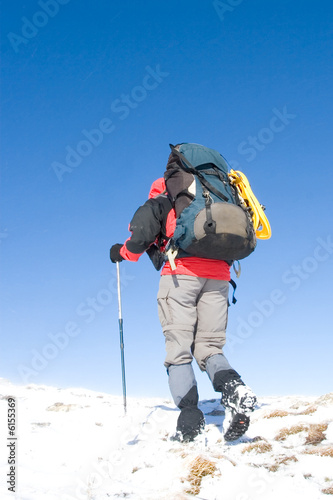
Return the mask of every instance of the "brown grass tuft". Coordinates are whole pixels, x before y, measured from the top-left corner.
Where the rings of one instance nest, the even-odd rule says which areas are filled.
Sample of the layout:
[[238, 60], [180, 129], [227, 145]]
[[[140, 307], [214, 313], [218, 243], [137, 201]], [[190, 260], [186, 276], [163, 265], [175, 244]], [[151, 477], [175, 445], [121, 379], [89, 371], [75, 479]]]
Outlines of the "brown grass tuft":
[[333, 404], [333, 392], [326, 394], [318, 398], [315, 402], [316, 404], [320, 405]]
[[[277, 472], [279, 469], [281, 465], [288, 465], [290, 461], [291, 462], [298, 462], [298, 459], [293, 455], [291, 456], [280, 456], [275, 458], [275, 463], [271, 464], [264, 464], [261, 466], [271, 472]], [[250, 464], [254, 467], [258, 467], [258, 465]]]
[[317, 444], [321, 442], [326, 439], [326, 437], [324, 433], [327, 429], [328, 425], [327, 423], [324, 423], [320, 424], [314, 424], [310, 425], [308, 435], [306, 439], [305, 444]]
[[190, 466], [190, 471], [189, 475], [187, 479], [190, 483], [191, 487], [186, 490], [185, 492], [192, 495], [197, 495], [200, 491], [201, 482], [203, 477], [209, 475], [213, 476], [216, 469], [216, 464], [212, 461], [201, 456], [197, 456], [192, 462]]
[[306, 401], [299, 400], [297, 401], [291, 406], [289, 407], [293, 409], [298, 409], [302, 406], [307, 406], [311, 404], [307, 401]]
[[304, 424], [298, 424], [288, 428], [282, 428], [280, 431], [274, 439], [277, 441], [284, 441], [288, 436], [297, 434], [301, 432], [306, 431], [308, 430], [308, 426]]
[[272, 464], [274, 465], [270, 465], [265, 467], [268, 471], [273, 472], [277, 472], [279, 469], [279, 465], [277, 464]]
[[296, 414], [299, 415], [308, 415], [312, 414], [316, 412], [318, 408], [318, 406], [314, 405], [312, 405], [303, 411]]
[[46, 407], [46, 411], [54, 411], [58, 412], [59, 411], [68, 412], [74, 409], [80, 408], [79, 407], [79, 406], [75, 404], [66, 404], [59, 402], [57, 402], [47, 408]]
[[284, 417], [290, 415], [290, 413], [284, 410], [274, 410], [268, 414], [264, 415], [263, 419], [264, 418], [268, 419], [278, 417]]
[[286, 465], [290, 462], [298, 462], [298, 460], [293, 454], [292, 456], [288, 456], [282, 457], [276, 461], [280, 465]]
[[323, 494], [333, 495], [333, 486], [331, 486], [327, 488], [321, 490]]
[[323, 457], [332, 457], [333, 459], [333, 446], [322, 446], [320, 447], [315, 447], [309, 450], [307, 450], [303, 452], [304, 454], [319, 455]]
[[257, 443], [252, 443], [246, 446], [242, 451], [243, 454], [246, 453], [250, 452], [255, 451], [257, 454], [262, 453], [270, 452], [272, 449], [272, 445], [266, 442], [255, 442]]

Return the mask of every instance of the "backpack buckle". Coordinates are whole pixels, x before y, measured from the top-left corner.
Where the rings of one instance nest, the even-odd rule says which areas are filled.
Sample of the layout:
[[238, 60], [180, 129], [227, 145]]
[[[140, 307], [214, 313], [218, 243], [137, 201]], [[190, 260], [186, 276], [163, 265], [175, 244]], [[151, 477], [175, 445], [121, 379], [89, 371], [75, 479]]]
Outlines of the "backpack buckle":
[[175, 245], [172, 239], [170, 239], [167, 244], [164, 252], [170, 264], [171, 269], [172, 271], [176, 270], [177, 265], [176, 267], [175, 260], [176, 258], [178, 253], [178, 249]]

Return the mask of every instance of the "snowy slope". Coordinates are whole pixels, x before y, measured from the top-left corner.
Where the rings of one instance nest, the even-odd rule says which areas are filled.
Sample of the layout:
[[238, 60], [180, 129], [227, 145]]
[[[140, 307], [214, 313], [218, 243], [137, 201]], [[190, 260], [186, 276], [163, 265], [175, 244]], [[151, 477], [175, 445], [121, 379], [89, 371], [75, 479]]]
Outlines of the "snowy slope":
[[[43, 386], [16, 386], [0, 378], [0, 498], [5, 499], [34, 500], [71, 500], [76, 499], [99, 500], [126, 498], [140, 500], [179, 500], [189, 498], [212, 500], [282, 500], [284, 495], [295, 500], [313, 500], [326, 498], [333, 493], [333, 393], [320, 397], [273, 397], [259, 398], [259, 404], [252, 417], [250, 428], [244, 437], [233, 443], [225, 443], [221, 434], [223, 409], [218, 400], [202, 401], [200, 406], [206, 417], [206, 430], [194, 443], [184, 444], [170, 440], [175, 429], [178, 411], [171, 402], [160, 399], [128, 399], [128, 412], [124, 417], [122, 398], [80, 389], [60, 389]], [[8, 400], [10, 396], [16, 399], [17, 438], [16, 445], [16, 494], [7, 490], [8, 458], [9, 454], [7, 420]]]

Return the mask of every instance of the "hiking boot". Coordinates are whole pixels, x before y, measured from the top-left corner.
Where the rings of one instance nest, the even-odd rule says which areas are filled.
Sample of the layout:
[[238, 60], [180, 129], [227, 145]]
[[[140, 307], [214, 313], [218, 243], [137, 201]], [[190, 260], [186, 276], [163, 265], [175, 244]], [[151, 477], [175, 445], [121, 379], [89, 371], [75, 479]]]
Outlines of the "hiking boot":
[[225, 408], [225, 418], [223, 424], [224, 439], [227, 441], [232, 441], [237, 439], [243, 435], [248, 430], [250, 422], [249, 414], [254, 411], [257, 399], [252, 390], [239, 379], [235, 380], [231, 380], [226, 384], [221, 401]]
[[201, 410], [196, 407], [186, 407], [181, 409], [181, 412], [178, 418], [177, 425], [177, 440], [185, 442], [189, 442], [194, 440], [196, 436], [200, 434], [205, 427], [205, 423], [204, 416]]
[[247, 415], [251, 413], [254, 409], [257, 401], [256, 397], [252, 390], [247, 386], [239, 379], [235, 380], [231, 380], [225, 384], [222, 397], [221, 402], [224, 407], [229, 407], [233, 409], [238, 413], [243, 413]]
[[238, 413], [234, 410], [230, 408], [225, 408], [225, 418], [223, 422], [223, 433], [225, 441], [234, 441], [243, 436], [248, 429], [250, 422], [250, 418], [244, 414]]

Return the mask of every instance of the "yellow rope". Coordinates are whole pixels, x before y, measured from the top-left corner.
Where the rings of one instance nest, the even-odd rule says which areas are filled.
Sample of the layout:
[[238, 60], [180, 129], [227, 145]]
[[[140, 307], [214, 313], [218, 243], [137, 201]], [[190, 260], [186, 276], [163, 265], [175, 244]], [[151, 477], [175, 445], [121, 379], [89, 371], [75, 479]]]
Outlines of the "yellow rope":
[[252, 190], [249, 182], [247, 178], [243, 173], [239, 171], [231, 170], [229, 176], [231, 183], [236, 187], [241, 198], [244, 202], [246, 206], [250, 208], [254, 227], [256, 234], [257, 239], [269, 239], [271, 236], [271, 230], [269, 222], [264, 212], [263, 206], [259, 203]]

